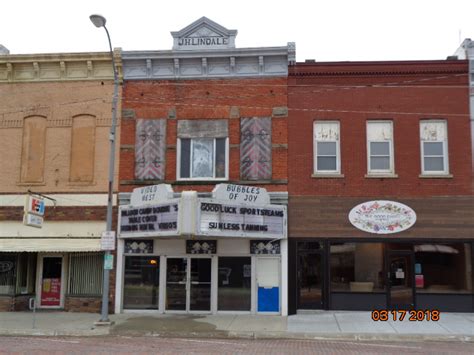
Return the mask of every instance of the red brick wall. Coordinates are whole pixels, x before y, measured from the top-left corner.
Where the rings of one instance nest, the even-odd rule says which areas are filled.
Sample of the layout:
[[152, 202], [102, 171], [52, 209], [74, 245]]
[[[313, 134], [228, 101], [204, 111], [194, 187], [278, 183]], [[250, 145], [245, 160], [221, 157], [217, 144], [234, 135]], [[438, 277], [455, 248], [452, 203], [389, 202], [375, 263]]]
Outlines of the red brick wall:
[[[101, 311], [102, 297], [77, 297], [65, 296], [65, 303], [64, 310], [71, 312], [79, 312], [98, 313]], [[113, 310], [110, 306], [109, 313], [113, 313]]]
[[[272, 180], [265, 182], [264, 187], [271, 191], [286, 191], [287, 175], [287, 114], [275, 114], [273, 109], [279, 107], [287, 108], [287, 78], [267, 78], [265, 79], [227, 79], [166, 81], [125, 81], [123, 89], [123, 114], [121, 130], [120, 172], [120, 191], [129, 191], [143, 184], [134, 177], [135, 119], [149, 119], [167, 118], [167, 141], [165, 182], [173, 184], [174, 191], [190, 190], [211, 191], [214, 184], [176, 182], [176, 169], [177, 119], [228, 119], [230, 152], [229, 181], [240, 183], [240, 117], [272, 116], [272, 141], [273, 147], [272, 156]], [[176, 114], [169, 115], [170, 110]], [[161, 183], [154, 181], [149, 183]]]
[[10, 296], [0, 296], [0, 312], [6, 312], [13, 311], [14, 307], [14, 297]]
[[[471, 167], [468, 82], [468, 67], [466, 61], [426, 61], [421, 62], [327, 63], [306, 64], [300, 63], [290, 67], [288, 95], [289, 115], [289, 195], [366, 196], [417, 196], [440, 195], [470, 195]], [[447, 119], [448, 133], [449, 171], [453, 178], [431, 179], [420, 178], [421, 168], [419, 129], [419, 120], [429, 118]], [[394, 179], [370, 178], [363, 177], [367, 174], [366, 122], [370, 119], [385, 119], [393, 121], [394, 133], [395, 172], [399, 177]], [[340, 125], [341, 171], [345, 178], [312, 178], [313, 168], [313, 120], [338, 120]]]

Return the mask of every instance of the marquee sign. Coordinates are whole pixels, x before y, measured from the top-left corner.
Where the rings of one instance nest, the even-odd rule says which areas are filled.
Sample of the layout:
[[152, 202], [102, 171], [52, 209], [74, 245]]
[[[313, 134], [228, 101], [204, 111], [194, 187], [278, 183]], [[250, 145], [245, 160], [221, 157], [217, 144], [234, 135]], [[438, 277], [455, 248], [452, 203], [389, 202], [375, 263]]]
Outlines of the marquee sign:
[[352, 224], [355, 227], [365, 232], [379, 234], [390, 234], [400, 232], [408, 229], [414, 225], [416, 221], [416, 214], [414, 210], [404, 204], [393, 201], [378, 200], [380, 201], [370, 201], [359, 204], [350, 211], [349, 215], [349, 219]]
[[213, 198], [219, 200], [231, 203], [268, 205], [270, 203], [270, 197], [266, 189], [259, 187], [242, 185], [230, 184], [224, 184], [226, 183], [217, 185], [213, 190]]
[[281, 239], [286, 237], [287, 210], [285, 206], [273, 205], [250, 205], [223, 203], [219, 200], [207, 199], [200, 199], [198, 206], [198, 217], [197, 234], [208, 236], [226, 236]]
[[142, 206], [126, 206], [120, 207], [119, 216], [119, 233], [120, 237], [132, 237], [170, 235], [178, 235], [178, 226], [179, 200], [174, 200], [170, 200], [165, 203]]
[[155, 204], [169, 199], [173, 197], [173, 191], [171, 185], [167, 184], [161, 184], [155, 185], [147, 186], [139, 188], [135, 188], [132, 193], [130, 203], [131, 205], [138, 206], [148, 204]]

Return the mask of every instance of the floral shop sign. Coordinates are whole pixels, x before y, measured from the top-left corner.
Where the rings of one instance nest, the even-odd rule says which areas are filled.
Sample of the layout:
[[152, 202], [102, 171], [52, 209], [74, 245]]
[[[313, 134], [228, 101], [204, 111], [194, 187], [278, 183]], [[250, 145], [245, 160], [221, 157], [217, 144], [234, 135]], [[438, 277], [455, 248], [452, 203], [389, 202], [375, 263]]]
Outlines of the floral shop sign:
[[393, 201], [379, 200], [377, 201], [370, 201], [359, 204], [350, 211], [349, 216], [350, 222], [357, 228], [366, 232], [378, 234], [390, 234], [403, 231], [413, 226], [416, 221], [416, 214], [414, 210], [404, 204]]

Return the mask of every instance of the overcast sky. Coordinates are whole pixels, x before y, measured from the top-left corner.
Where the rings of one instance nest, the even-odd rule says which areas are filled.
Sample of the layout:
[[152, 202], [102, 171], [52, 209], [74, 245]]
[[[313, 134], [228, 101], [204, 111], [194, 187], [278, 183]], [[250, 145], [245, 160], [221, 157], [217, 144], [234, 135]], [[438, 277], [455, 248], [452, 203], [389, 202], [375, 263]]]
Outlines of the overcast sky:
[[11, 54], [65, 52], [107, 51], [107, 40], [104, 31], [93, 26], [88, 17], [91, 13], [99, 13], [105, 16], [114, 47], [120, 47], [124, 50], [166, 50], [172, 47], [171, 31], [178, 31], [204, 15], [226, 28], [238, 30], [236, 47], [283, 46], [290, 42], [296, 42], [297, 60], [314, 59], [318, 61], [394, 60], [444, 59], [455, 51], [464, 38], [474, 38], [474, 0], [311, 0], [270, 1], [266, 0], [237, 0], [233, 1], [217, 0], [78, 0], [10, 0], [0, 2], [0, 42], [10, 50]]

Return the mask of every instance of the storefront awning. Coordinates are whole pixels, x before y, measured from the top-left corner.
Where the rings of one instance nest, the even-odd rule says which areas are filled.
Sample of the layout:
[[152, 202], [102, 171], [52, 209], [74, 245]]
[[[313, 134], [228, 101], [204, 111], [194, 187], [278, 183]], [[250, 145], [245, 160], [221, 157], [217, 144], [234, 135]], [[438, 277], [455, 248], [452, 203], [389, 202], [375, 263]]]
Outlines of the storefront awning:
[[452, 254], [459, 254], [458, 250], [450, 246], [436, 244], [438, 245], [428, 244], [425, 244], [421, 245], [416, 245], [414, 248], [415, 252], [434, 252]]
[[0, 238], [0, 252], [81, 252], [100, 251], [100, 238]]

